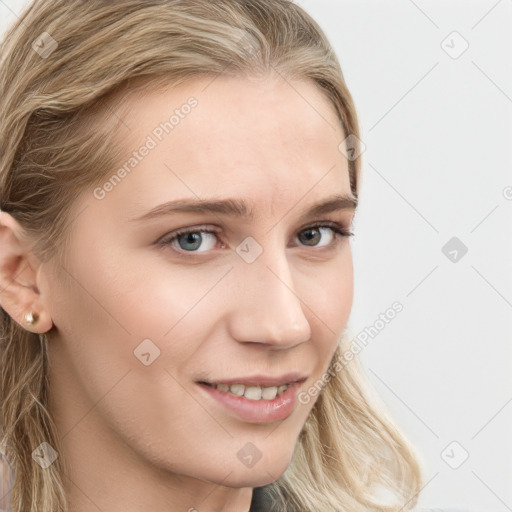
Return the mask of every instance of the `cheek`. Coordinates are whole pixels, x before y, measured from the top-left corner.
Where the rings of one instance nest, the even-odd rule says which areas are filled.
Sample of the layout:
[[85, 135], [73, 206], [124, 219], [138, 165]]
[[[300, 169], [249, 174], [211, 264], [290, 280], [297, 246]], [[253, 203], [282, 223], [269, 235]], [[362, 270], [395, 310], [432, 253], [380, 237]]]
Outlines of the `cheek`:
[[[342, 250], [342, 254], [331, 262], [324, 264], [320, 264], [309, 273], [300, 276], [300, 289], [303, 290], [304, 300], [313, 315], [324, 322], [322, 331], [338, 333], [344, 328], [349, 318], [352, 306], [354, 293], [354, 278], [352, 256], [348, 243]], [[304, 311], [307, 315], [308, 308]]]
[[184, 330], [184, 326], [192, 324], [196, 330], [206, 327], [214, 321], [215, 313], [221, 310], [223, 297], [230, 296], [222, 293], [223, 286], [221, 282], [232, 267], [231, 265], [199, 265], [187, 268], [166, 261], [162, 256], [160, 259], [134, 267], [118, 292], [122, 298], [123, 314], [131, 331], [139, 336], [153, 336], [159, 338], [173, 339]]
[[304, 302], [309, 306], [305, 310], [312, 325], [313, 335], [313, 342], [318, 359], [317, 373], [320, 374], [326, 371], [342, 335], [348, 323], [352, 308], [354, 293], [354, 279], [351, 253], [347, 250], [340, 259], [316, 272], [315, 287], [309, 286], [307, 297]]
[[167, 311], [162, 305], [161, 291], [157, 290], [143, 267], [135, 268], [126, 256], [90, 250], [87, 258], [73, 260], [52, 283], [52, 317], [58, 334], [59, 344], [52, 354], [53, 359], [61, 362], [61, 367], [68, 367], [75, 373], [73, 379], [82, 384], [93, 402], [127, 371], [138, 371], [143, 365], [133, 352], [145, 339], [158, 339], [172, 324], [179, 299], [176, 293], [167, 296]]

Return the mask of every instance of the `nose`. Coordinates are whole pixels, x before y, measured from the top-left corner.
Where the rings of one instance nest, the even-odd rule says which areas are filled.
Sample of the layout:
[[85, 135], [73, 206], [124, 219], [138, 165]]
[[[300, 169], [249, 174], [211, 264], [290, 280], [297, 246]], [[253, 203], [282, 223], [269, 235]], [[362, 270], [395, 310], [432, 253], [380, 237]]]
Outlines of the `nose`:
[[298, 294], [294, 287], [289, 265], [284, 255], [280, 258], [271, 257], [266, 251], [254, 262], [250, 264], [244, 262], [234, 271], [232, 278], [236, 279], [235, 293], [232, 297], [232, 312], [229, 318], [229, 327], [232, 338], [240, 342], [260, 343], [275, 349], [287, 349], [307, 341], [311, 338], [311, 327], [304, 313], [302, 298]]

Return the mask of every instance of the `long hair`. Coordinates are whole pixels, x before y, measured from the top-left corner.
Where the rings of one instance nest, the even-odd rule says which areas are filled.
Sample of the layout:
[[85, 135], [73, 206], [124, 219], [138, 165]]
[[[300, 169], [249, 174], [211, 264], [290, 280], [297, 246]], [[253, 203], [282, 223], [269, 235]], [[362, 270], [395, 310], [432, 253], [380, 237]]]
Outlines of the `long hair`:
[[[345, 82], [338, 59], [318, 24], [302, 8], [287, 0], [34, 0], [2, 39], [0, 60], [0, 157], [1, 209], [11, 214], [35, 241], [34, 251], [41, 261], [60, 256], [66, 243], [73, 202], [85, 188], [100, 182], [122, 161], [123, 144], [119, 139], [121, 119], [112, 113], [114, 107], [122, 107], [125, 93], [184, 82], [200, 75], [245, 77], [260, 76], [271, 68], [287, 79], [312, 79], [334, 106], [346, 136], [353, 135], [356, 146], [360, 132], [354, 104]], [[290, 467], [276, 482], [254, 490], [264, 496], [274, 512], [367, 512], [409, 510], [415, 505], [422, 481], [418, 454], [372, 395], [356, 359], [335, 368], [347, 346], [348, 336], [341, 337], [329, 376], [301, 433]], [[12, 492], [13, 512], [66, 512], [67, 502], [63, 484], [66, 467], [62, 456], [44, 471], [32, 458], [32, 452], [43, 440], [60, 450], [55, 424], [48, 411], [49, 372], [47, 350], [49, 333], [39, 336], [23, 329], [2, 310], [0, 354], [2, 414], [0, 450], [5, 452], [16, 474]], [[350, 187], [356, 199], [359, 193], [361, 162], [349, 158]], [[380, 488], [396, 497], [396, 503], [381, 502], [376, 494]]]

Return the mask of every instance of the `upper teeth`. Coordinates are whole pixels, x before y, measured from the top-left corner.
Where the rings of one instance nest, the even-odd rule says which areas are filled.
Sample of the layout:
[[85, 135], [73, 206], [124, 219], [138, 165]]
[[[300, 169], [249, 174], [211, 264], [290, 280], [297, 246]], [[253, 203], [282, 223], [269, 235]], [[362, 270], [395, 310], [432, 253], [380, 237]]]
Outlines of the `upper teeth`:
[[253, 400], [258, 400], [262, 399], [267, 400], [273, 400], [278, 395], [279, 395], [291, 385], [287, 384], [276, 387], [246, 386], [242, 384], [232, 384], [230, 387], [229, 385], [222, 383], [212, 385], [221, 391], [228, 392]]

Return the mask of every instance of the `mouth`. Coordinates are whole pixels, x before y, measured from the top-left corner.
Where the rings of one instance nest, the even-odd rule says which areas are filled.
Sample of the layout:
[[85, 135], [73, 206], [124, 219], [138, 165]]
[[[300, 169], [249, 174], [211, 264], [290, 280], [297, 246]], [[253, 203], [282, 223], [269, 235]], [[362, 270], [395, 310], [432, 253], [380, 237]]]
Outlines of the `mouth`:
[[275, 378], [258, 376], [260, 377], [233, 379], [222, 381], [211, 382], [205, 381], [199, 381], [198, 383], [226, 393], [256, 401], [261, 400], [273, 400], [277, 397], [282, 395], [286, 390], [295, 384], [299, 384], [305, 381], [307, 377], [302, 376], [295, 374], [290, 374], [286, 376]]
[[212, 384], [205, 382], [201, 382], [199, 383], [212, 388], [238, 396], [242, 396], [251, 400], [272, 400], [286, 391], [293, 383], [286, 384], [279, 386], [264, 387], [258, 386], [247, 386], [243, 384], [236, 384], [228, 385], [224, 383]]
[[297, 400], [297, 395], [300, 389], [301, 383], [305, 381], [306, 377], [294, 378], [290, 380], [288, 376], [286, 379], [273, 379], [274, 383], [281, 382], [277, 385], [260, 385], [254, 384], [257, 379], [246, 379], [252, 381], [248, 383], [242, 379], [238, 382], [229, 381], [225, 382], [196, 381], [207, 398], [217, 404], [230, 414], [247, 423], [262, 424], [267, 424], [283, 420], [291, 416], [296, 408]]

